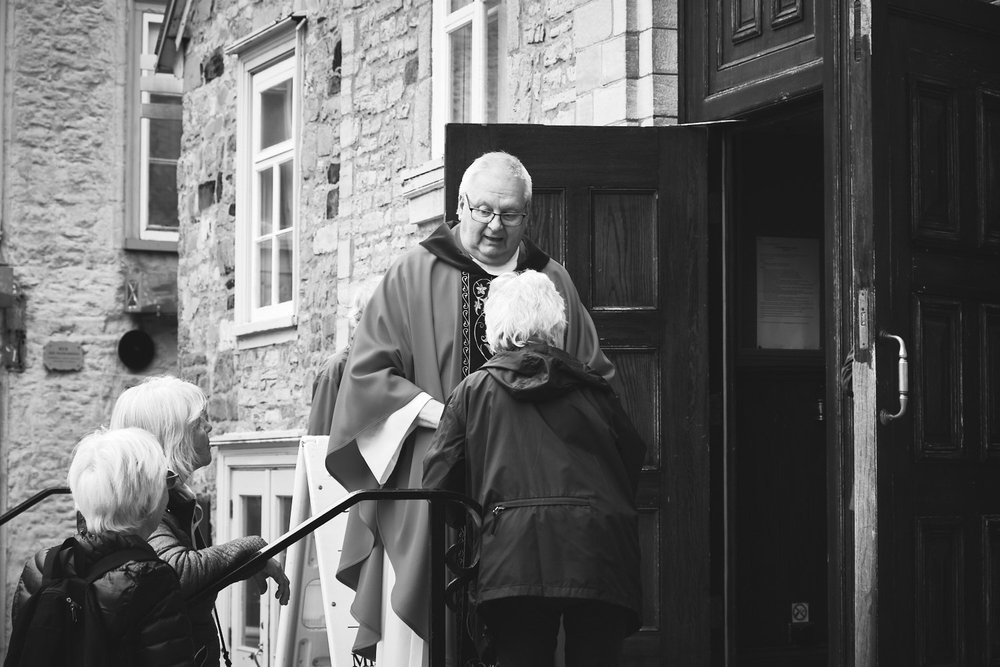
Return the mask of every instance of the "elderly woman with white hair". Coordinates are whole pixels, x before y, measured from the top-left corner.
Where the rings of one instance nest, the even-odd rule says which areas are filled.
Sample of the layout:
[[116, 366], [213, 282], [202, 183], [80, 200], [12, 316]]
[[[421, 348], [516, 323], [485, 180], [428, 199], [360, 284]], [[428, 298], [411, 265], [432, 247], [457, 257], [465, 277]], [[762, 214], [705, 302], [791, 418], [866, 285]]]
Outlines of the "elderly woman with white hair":
[[474, 600], [499, 664], [509, 667], [553, 666], [560, 618], [565, 628], [565, 664], [576, 667], [617, 665], [624, 638], [639, 628], [640, 601], [639, 552], [635, 498], [645, 447], [607, 381], [562, 348], [567, 321], [563, 299], [548, 276], [531, 270], [501, 275], [492, 282], [485, 305], [486, 337], [494, 356], [457, 386], [450, 396], [432, 444], [424, 460], [424, 487], [456, 490], [476, 498], [486, 511]]
[[[140, 384], [124, 391], [115, 404], [111, 419], [111, 428], [136, 427], [147, 429], [161, 442], [169, 467], [169, 500], [162, 520], [149, 538], [149, 543], [160, 557], [175, 569], [179, 577], [182, 595], [189, 597], [252, 557], [267, 544], [260, 536], [241, 537], [213, 547], [199, 528], [202, 511], [187, 483], [192, 472], [211, 463], [209, 436], [212, 428], [207, 416], [207, 398], [200, 388], [193, 384], [171, 376], [149, 377]], [[219, 663], [221, 638], [212, 617], [215, 595], [188, 607], [194, 633], [196, 650], [204, 655], [206, 666]], [[270, 559], [262, 570], [252, 576], [262, 595], [266, 590], [266, 578], [271, 577], [277, 584], [276, 597], [282, 605], [288, 603], [290, 583], [276, 559]]]
[[[166, 463], [158, 442], [146, 431], [133, 428], [98, 432], [84, 437], [76, 447], [67, 477], [76, 507], [87, 523], [87, 530], [50, 549], [42, 550], [26, 564], [13, 601], [13, 629], [6, 664], [47, 664], [58, 657], [54, 653], [68, 654], [70, 661], [62, 664], [90, 664], [85, 658], [106, 660], [115, 665], [143, 665], [153, 667], [185, 667], [202, 664], [194, 662], [191, 625], [183, 609], [177, 574], [157, 556], [146, 540], [158, 524], [167, 504]], [[41, 588], [45, 573], [54, 579], [76, 577], [93, 579], [91, 590], [99, 609], [106, 645], [101, 647], [102, 657], [86, 653], [84, 646], [75, 645], [72, 637], [52, 637], [51, 627], [30, 621], [29, 598]]]

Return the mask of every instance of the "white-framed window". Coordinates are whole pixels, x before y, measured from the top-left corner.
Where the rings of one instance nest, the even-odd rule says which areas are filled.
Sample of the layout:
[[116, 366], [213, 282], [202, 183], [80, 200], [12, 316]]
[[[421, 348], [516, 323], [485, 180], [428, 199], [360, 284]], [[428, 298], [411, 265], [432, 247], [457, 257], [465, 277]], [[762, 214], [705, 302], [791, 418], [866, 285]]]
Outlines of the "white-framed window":
[[301, 67], [297, 17], [289, 17], [229, 48], [226, 52], [237, 55], [236, 250], [235, 304], [237, 336], [291, 328], [295, 323], [298, 286], [299, 110]]
[[176, 250], [178, 231], [177, 164], [180, 155], [182, 126], [182, 80], [172, 74], [155, 72], [155, 46], [163, 21], [164, 2], [133, 2], [130, 29], [129, 93], [128, 176], [125, 246], [129, 248], [157, 250]]
[[505, 67], [500, 48], [504, 25], [503, 3], [498, 0], [433, 0], [433, 110], [432, 149], [435, 156], [443, 156], [445, 124], [453, 122], [472, 123], [494, 123], [503, 121], [503, 97], [505, 90], [502, 84]]
[[[216, 543], [220, 544], [241, 537], [259, 534], [270, 544], [290, 529], [299, 436], [291, 432], [256, 432], [247, 434], [228, 434], [211, 440], [218, 449], [216, 486], [218, 495], [218, 526]], [[274, 665], [278, 646], [279, 605], [274, 596], [276, 584], [268, 579], [268, 593], [259, 596], [250, 581], [242, 581], [227, 587], [218, 597], [218, 608], [234, 667], [264, 667]], [[284, 551], [275, 556], [283, 566], [286, 555]]]

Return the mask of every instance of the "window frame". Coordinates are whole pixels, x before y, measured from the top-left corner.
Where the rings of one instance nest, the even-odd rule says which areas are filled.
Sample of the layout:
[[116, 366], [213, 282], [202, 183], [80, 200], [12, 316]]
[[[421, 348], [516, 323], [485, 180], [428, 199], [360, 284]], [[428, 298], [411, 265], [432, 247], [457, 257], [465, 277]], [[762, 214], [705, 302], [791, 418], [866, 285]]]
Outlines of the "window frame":
[[506, 85], [506, 63], [501, 45], [506, 42], [506, 3], [500, 0], [491, 8], [487, 8], [485, 0], [472, 0], [464, 6], [454, 11], [449, 11], [450, 0], [434, 0], [432, 23], [433, 27], [432, 42], [432, 128], [431, 137], [432, 157], [441, 157], [444, 153], [444, 130], [447, 123], [453, 122], [451, 115], [452, 81], [451, 70], [452, 51], [450, 34], [471, 24], [472, 32], [470, 87], [470, 123], [486, 123], [488, 74], [487, 29], [489, 15], [496, 14], [497, 22], [497, 123], [508, 121], [504, 101], [507, 96]]
[[157, 229], [148, 227], [148, 208], [149, 120], [160, 119], [181, 120], [181, 105], [165, 105], [143, 102], [143, 94], [172, 95], [182, 99], [183, 81], [172, 73], [156, 72], [155, 42], [147, 40], [150, 24], [156, 22], [163, 26], [166, 3], [153, 0], [137, 0], [130, 5], [128, 52], [128, 118], [126, 144], [126, 177], [124, 247], [128, 249], [169, 251], [176, 252], [179, 236], [179, 229]]
[[[301, 16], [292, 15], [229, 47], [225, 53], [236, 56], [237, 110], [237, 141], [235, 165], [236, 206], [235, 235], [235, 332], [240, 348], [284, 342], [289, 337], [276, 332], [293, 330], [296, 324], [299, 302], [300, 260], [299, 237], [300, 210], [302, 45]], [[259, 201], [256, 176], [260, 168], [274, 167], [276, 173], [281, 171], [278, 165], [292, 159], [292, 196], [290, 230], [279, 232], [291, 236], [292, 258], [291, 300], [259, 307], [257, 296], [259, 282], [256, 224], [259, 218]], [[291, 79], [291, 138], [259, 151], [256, 144], [260, 128], [255, 106], [263, 86]], [[280, 194], [276, 189], [272, 194], [273, 213], [280, 205]], [[272, 287], [277, 278], [272, 275]]]

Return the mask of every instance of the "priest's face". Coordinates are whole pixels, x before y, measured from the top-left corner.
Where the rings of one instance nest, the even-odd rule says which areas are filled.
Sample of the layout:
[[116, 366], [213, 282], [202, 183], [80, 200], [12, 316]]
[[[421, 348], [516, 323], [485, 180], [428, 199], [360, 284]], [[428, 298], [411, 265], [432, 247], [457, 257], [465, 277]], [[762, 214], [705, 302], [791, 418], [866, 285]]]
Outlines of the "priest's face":
[[[465, 250], [474, 258], [489, 266], [499, 266], [509, 261], [517, 251], [525, 229], [524, 217], [517, 226], [503, 226], [500, 215], [496, 215], [486, 224], [473, 219], [470, 208], [497, 213], [523, 213], [526, 209], [523, 182], [507, 170], [488, 168], [474, 175], [467, 184], [467, 188], [459, 203], [460, 238]], [[477, 217], [483, 218], [483, 213], [478, 212]]]

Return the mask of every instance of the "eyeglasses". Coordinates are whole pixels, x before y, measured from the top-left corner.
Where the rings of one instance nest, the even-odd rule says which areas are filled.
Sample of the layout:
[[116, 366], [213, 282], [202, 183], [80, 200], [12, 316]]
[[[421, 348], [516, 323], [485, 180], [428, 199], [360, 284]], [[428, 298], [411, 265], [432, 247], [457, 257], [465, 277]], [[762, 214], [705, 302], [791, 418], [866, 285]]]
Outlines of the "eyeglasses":
[[472, 220], [478, 223], [486, 225], [490, 224], [495, 217], [499, 217], [501, 224], [506, 227], [515, 227], [520, 225], [528, 214], [515, 212], [496, 212], [486, 209], [472, 207], [468, 197], [468, 195], [464, 195], [469, 209]]
[[178, 483], [179, 477], [177, 473], [173, 471], [168, 469], [166, 475], [166, 486], [168, 490], [173, 489], [176, 485]]

